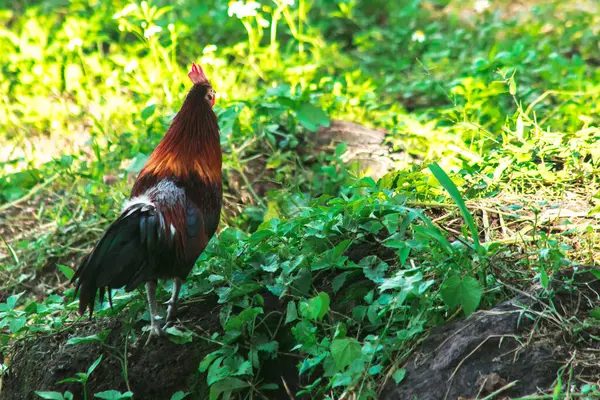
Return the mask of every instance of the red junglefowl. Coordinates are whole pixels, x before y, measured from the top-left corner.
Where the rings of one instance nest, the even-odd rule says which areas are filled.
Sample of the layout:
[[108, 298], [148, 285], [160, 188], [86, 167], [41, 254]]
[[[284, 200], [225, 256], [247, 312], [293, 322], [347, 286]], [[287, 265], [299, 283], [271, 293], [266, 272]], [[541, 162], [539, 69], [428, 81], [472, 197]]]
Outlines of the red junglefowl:
[[97, 291], [101, 303], [107, 290], [111, 302], [111, 289], [124, 287], [129, 292], [145, 282], [151, 319], [151, 336], [163, 333], [157, 314], [156, 293], [157, 279], [173, 279], [173, 293], [168, 303], [167, 324], [172, 322], [182, 281], [186, 278], [218, 227], [222, 202], [222, 157], [217, 117], [212, 108], [215, 101], [215, 93], [201, 67], [193, 64], [189, 77], [194, 84], [164, 137], [149, 158], [134, 184], [129, 201], [125, 202], [122, 214], [108, 229], [89, 255], [83, 260], [73, 278], [78, 280], [75, 295], [79, 292], [79, 312], [82, 316], [89, 307], [91, 318]]

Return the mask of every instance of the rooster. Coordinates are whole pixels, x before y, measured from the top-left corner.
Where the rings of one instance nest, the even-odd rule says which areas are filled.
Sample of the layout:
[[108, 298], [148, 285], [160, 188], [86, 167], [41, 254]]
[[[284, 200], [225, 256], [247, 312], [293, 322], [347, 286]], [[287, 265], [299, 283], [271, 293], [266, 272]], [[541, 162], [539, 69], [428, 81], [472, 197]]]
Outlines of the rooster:
[[178, 297], [181, 286], [218, 227], [222, 203], [222, 158], [218, 122], [214, 111], [215, 93], [200, 65], [193, 64], [189, 75], [193, 86], [167, 132], [142, 169], [133, 187], [129, 200], [124, 203], [122, 215], [112, 223], [88, 256], [82, 261], [73, 278], [73, 283], [77, 278], [76, 295], [79, 290], [79, 313], [83, 315], [87, 308], [92, 316], [97, 291], [101, 303], [108, 288], [109, 300], [112, 306], [110, 289], [125, 287], [125, 291], [130, 291], [145, 283], [151, 321], [150, 336], [164, 334], [157, 314], [156, 291], [158, 279], [173, 279], [173, 293], [167, 304], [167, 324], [171, 323], [176, 310]]

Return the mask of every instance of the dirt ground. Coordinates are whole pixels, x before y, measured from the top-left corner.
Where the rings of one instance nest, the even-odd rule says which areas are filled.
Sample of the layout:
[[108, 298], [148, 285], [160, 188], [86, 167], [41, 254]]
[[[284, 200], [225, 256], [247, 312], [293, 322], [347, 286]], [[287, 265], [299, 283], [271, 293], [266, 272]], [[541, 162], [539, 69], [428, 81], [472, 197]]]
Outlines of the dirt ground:
[[[178, 314], [178, 318], [186, 328], [197, 334], [190, 343], [176, 344], [165, 338], [154, 338], [145, 346], [147, 335], [141, 331], [145, 325], [142, 321], [134, 327], [127, 327], [118, 319], [95, 319], [81, 323], [64, 333], [28, 340], [17, 345], [10, 356], [11, 362], [8, 376], [4, 376], [4, 386], [0, 394], [0, 400], [14, 400], [37, 399], [33, 391], [71, 391], [76, 399], [83, 398], [82, 384], [77, 383], [56, 384], [61, 380], [73, 377], [79, 372], [85, 372], [102, 353], [103, 360], [90, 376], [87, 392], [89, 398], [95, 393], [107, 390], [132, 391], [137, 399], [159, 400], [170, 399], [176, 391], [192, 392], [186, 399], [198, 400], [208, 398], [206, 375], [198, 372], [199, 364], [206, 355], [221, 348], [217, 342], [209, 340], [212, 334], [221, 330], [219, 319], [220, 307], [215, 297], [205, 297], [187, 304]], [[299, 390], [296, 365], [299, 360], [295, 357], [281, 356], [263, 363], [259, 379], [279, 384], [279, 391], [270, 392], [274, 399], [290, 399], [282, 383], [284, 379], [290, 390], [295, 391]], [[74, 345], [67, 345], [68, 338], [89, 336], [107, 330], [111, 330], [105, 344], [112, 347], [114, 351], [95, 343], [85, 343]], [[126, 380], [123, 366], [115, 353], [121, 357], [127, 352]], [[280, 343], [286, 343], [286, 338], [280, 337]], [[130, 337], [138, 337], [132, 344]]]

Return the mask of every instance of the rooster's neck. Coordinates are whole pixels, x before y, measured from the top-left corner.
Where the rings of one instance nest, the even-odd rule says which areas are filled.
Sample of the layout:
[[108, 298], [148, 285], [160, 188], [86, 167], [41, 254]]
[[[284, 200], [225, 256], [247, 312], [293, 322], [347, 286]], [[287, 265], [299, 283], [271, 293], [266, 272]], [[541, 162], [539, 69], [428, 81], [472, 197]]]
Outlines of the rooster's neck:
[[195, 85], [188, 95], [180, 110], [175, 117], [169, 129], [147, 162], [138, 179], [150, 175], [160, 178], [171, 178], [182, 181], [198, 179], [206, 184], [221, 186], [222, 158], [217, 117], [205, 98], [207, 87]]

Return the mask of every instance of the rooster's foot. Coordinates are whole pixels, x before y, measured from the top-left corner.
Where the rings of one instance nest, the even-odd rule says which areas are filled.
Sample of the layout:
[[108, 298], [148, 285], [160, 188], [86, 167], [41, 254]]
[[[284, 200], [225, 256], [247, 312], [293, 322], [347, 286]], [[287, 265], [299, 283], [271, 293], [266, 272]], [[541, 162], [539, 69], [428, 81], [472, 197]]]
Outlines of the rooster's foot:
[[165, 328], [167, 328], [173, 325], [175, 321], [175, 316], [177, 312], [177, 306], [175, 302], [175, 304], [170, 301], [164, 303], [168, 305], [167, 311], [166, 322], [164, 329]]
[[175, 314], [177, 313], [177, 305], [179, 293], [181, 288], [182, 282], [180, 278], [175, 278], [173, 282], [173, 292], [171, 298], [164, 304], [168, 306], [167, 313], [165, 329], [166, 328], [173, 325], [174, 321]]
[[145, 343], [144, 347], [148, 345], [153, 337], [166, 337], [167, 335], [166, 333], [157, 322], [150, 325], [150, 326], [148, 338]]

